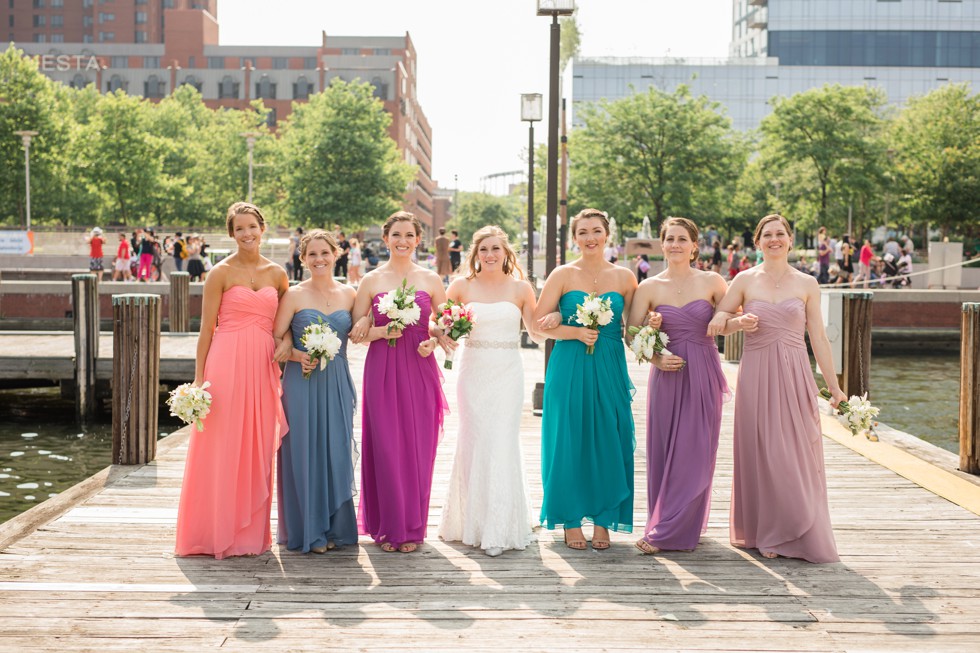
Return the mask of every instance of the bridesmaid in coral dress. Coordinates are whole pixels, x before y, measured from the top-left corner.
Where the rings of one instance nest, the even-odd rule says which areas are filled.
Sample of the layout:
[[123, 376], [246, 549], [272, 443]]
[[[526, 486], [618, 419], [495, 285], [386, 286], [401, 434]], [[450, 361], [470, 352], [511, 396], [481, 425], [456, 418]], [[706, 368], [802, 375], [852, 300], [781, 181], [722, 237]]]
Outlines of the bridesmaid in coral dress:
[[[399, 211], [389, 217], [383, 227], [383, 239], [390, 252], [390, 260], [364, 277], [359, 286], [353, 310], [354, 325], [350, 335], [352, 342], [371, 343], [365, 362], [362, 398], [362, 477], [359, 522], [362, 533], [370, 535], [383, 551], [414, 552], [425, 538], [436, 449], [448, 406], [441, 385], [441, 376], [432, 353], [437, 343], [449, 352], [457, 345], [430, 322], [435, 308], [446, 300], [443, 282], [437, 274], [413, 263], [412, 256], [421, 241], [422, 226], [413, 214]], [[403, 282], [415, 288], [415, 301], [421, 310], [418, 323], [402, 329], [391, 327], [389, 318], [378, 311], [378, 299], [402, 286]]]
[[709, 326], [710, 335], [720, 333], [739, 306], [759, 317], [756, 327], [747, 326], [736, 391], [734, 434], [734, 467], [730, 531], [732, 545], [742, 548], [757, 548], [765, 558], [791, 557], [819, 563], [839, 561], [830, 520], [817, 398], [817, 392], [803, 335], [806, 330], [819, 368], [835, 405], [846, 398], [838, 384], [820, 310], [821, 296], [816, 279], [793, 269], [787, 261], [793, 243], [791, 229], [785, 217], [771, 214], [760, 221], [753, 239], [764, 255], [762, 264], [737, 275]]
[[270, 515], [272, 499], [272, 475], [276, 451], [287, 428], [280, 400], [279, 369], [273, 358], [275, 345], [272, 330], [279, 298], [289, 286], [283, 268], [260, 255], [259, 248], [266, 223], [259, 209], [250, 203], [238, 202], [229, 207], [227, 218], [228, 234], [236, 240], [237, 251], [214, 267], [205, 282], [200, 335], [198, 341], [194, 385], [211, 382], [212, 407], [201, 432], [192, 426], [180, 498], [175, 551], [178, 556], [209, 555], [219, 559], [231, 556], [262, 554], [271, 547]]
[[[666, 270], [640, 284], [634, 296], [629, 321], [630, 326], [641, 326], [649, 320], [649, 325], [663, 330], [669, 338], [669, 354], [656, 355], [652, 363], [648, 393], [647, 442], [648, 518], [644, 535], [635, 545], [647, 555], [672, 550], [694, 550], [706, 528], [722, 415], [722, 406], [729, 392], [714, 339], [707, 335], [707, 327], [714, 314], [714, 307], [725, 296], [728, 286], [718, 273], [694, 269], [691, 262], [698, 257], [698, 228], [693, 222], [685, 218], [672, 217], [663, 222], [660, 236], [668, 266]], [[754, 316], [746, 315], [729, 321], [728, 333], [754, 323]]]

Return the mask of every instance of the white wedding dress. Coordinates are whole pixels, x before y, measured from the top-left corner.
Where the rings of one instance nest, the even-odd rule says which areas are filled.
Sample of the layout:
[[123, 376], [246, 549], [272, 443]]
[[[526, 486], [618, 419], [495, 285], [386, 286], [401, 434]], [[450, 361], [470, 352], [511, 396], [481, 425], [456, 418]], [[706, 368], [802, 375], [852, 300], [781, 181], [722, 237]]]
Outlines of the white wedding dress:
[[524, 399], [524, 378], [519, 346], [520, 309], [512, 302], [472, 303], [474, 330], [461, 342], [461, 350], [457, 357], [458, 377], [457, 388], [459, 427], [456, 452], [447, 496], [439, 529], [439, 536], [446, 541], [457, 541], [486, 550], [497, 549], [524, 549], [531, 540], [533, 527], [519, 437], [521, 416]]

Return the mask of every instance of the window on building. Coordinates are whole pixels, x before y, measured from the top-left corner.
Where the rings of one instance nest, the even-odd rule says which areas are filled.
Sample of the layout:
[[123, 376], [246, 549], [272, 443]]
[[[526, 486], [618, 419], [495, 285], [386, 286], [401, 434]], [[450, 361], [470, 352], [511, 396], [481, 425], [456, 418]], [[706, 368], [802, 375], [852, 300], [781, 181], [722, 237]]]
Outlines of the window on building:
[[147, 24], [147, 12], [143, 11], [136, 11], [135, 14], [135, 24]]
[[300, 100], [307, 100], [313, 92], [313, 87], [311, 82], [304, 76], [300, 76], [293, 85], [293, 99]]
[[64, 1], [62, 0], [51, 0], [49, 5], [53, 8], [59, 8], [64, 6]]
[[83, 17], [83, 27], [87, 28], [91, 28], [93, 25], [93, 17], [88, 15], [84, 16]]
[[135, 0], [135, 4], [138, 5], [143, 5], [147, 4], [148, 0]]
[[273, 69], [288, 69], [288, 58], [284, 57], [274, 57], [272, 60]]
[[46, 15], [33, 15], [33, 27], [44, 27], [46, 23]]
[[89, 83], [87, 79], [81, 74], [76, 74], [72, 79], [68, 86], [77, 89], [82, 89], [86, 87]]
[[115, 21], [115, 17], [114, 13], [103, 12], [99, 12], [99, 23], [102, 24], [108, 22]]
[[33, 37], [33, 42], [40, 43], [46, 42], [46, 35], [44, 34], [34, 34]]
[[128, 68], [128, 56], [112, 56], [110, 59], [110, 68], [119, 69]]
[[166, 8], [174, 8], [175, 4], [174, 0], [163, 0], [163, 7]]
[[9, 14], [8, 19], [9, 27], [14, 27], [15, 25], [14, 14]]
[[54, 43], [63, 43], [64, 41], [64, 35], [59, 33], [56, 33], [51, 35], [51, 42]]
[[192, 75], [189, 75], [183, 79], [182, 85], [187, 85], [191, 86], [197, 90], [198, 92], [202, 92], [203, 85], [202, 82]]
[[304, 57], [303, 62], [303, 68], [307, 70], [312, 70], [317, 68], [318, 62], [317, 57]]
[[209, 56], [207, 59], [207, 67], [210, 69], [225, 69], [225, 61], [224, 57], [219, 57]]
[[188, 58], [188, 68], [196, 68], [196, 59], [194, 55], [189, 55]]
[[218, 95], [219, 99], [238, 99], [239, 97], [240, 84], [231, 77], [226, 75], [219, 84], [218, 91]]
[[240, 57], [240, 64], [239, 62], [240, 67], [244, 69], [247, 68], [254, 69], [254, 61], [250, 58], [244, 57]]
[[147, 43], [148, 39], [147, 33], [144, 31], [138, 30], [134, 32], [134, 43]]
[[273, 128], [277, 125], [277, 113], [275, 108], [271, 108], [267, 110], [268, 112], [266, 118], [266, 123], [268, 127]]
[[89, 8], [93, 6], [93, 0], [83, 0], [83, 8]]
[[64, 19], [63, 15], [57, 14], [51, 16], [50, 25], [53, 28], [62, 28], [64, 24]]
[[45, 6], [45, 1], [43, 0], [33, 0], [33, 8], [37, 9], [44, 8]]
[[374, 48], [373, 54], [379, 56], [391, 56], [391, 48]]
[[84, 34], [82, 38], [82, 42], [85, 43], [93, 43], [94, 41], [93, 35], [89, 34]]
[[110, 93], [121, 89], [125, 92], [128, 86], [119, 75], [112, 75], [106, 85], [106, 91]]
[[360, 54], [360, 48], [341, 48], [341, 54], [344, 55], [355, 56]]
[[276, 84], [272, 82], [268, 76], [264, 75], [255, 85], [255, 97], [263, 99], [276, 99]]
[[161, 66], [161, 61], [159, 56], [143, 56], [143, 69], [159, 69]]
[[381, 77], [375, 77], [371, 80], [371, 84], [373, 87], [373, 96], [384, 101], [389, 100], [388, 93], [388, 84], [382, 81]]
[[165, 93], [166, 85], [156, 74], [150, 75], [144, 83], [144, 96], [148, 98], [152, 98], [156, 99], [163, 98]]

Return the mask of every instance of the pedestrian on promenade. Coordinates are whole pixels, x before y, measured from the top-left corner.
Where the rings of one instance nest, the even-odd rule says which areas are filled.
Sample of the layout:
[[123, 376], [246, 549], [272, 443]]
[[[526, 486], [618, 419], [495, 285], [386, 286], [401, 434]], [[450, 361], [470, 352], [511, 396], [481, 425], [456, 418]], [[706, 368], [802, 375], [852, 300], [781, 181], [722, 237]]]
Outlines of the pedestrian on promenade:
[[834, 406], [846, 398], [838, 384], [820, 310], [821, 292], [815, 279], [792, 268], [787, 259], [793, 243], [789, 222], [776, 213], [760, 220], [753, 238], [764, 254], [764, 263], [735, 277], [707, 330], [711, 337], [722, 334], [739, 307], [759, 317], [756, 325], [743, 324], [746, 334], [739, 368], [734, 421], [734, 465], [730, 533], [733, 546], [758, 549], [764, 558], [783, 556], [818, 562], [835, 562], [839, 560], [829, 515], [816, 387], [804, 338], [805, 330]]
[[119, 242], [113, 267], [112, 281], [130, 281], [132, 277], [130, 270], [130, 263], [131, 255], [130, 244], [124, 232], [119, 232]]
[[[628, 325], [639, 327], [648, 324], [664, 331], [669, 338], [669, 353], [654, 356], [648, 388], [648, 409], [646, 427], [648, 519], [643, 537], [635, 544], [645, 555], [674, 550], [689, 551], [695, 549], [707, 525], [713, 476], [720, 432], [723, 402], [731, 397], [714, 339], [706, 334], [717, 304], [724, 298], [728, 285], [718, 273], [694, 269], [691, 264], [697, 256], [698, 228], [693, 222], [685, 218], [673, 217], [666, 219], [659, 230], [668, 269], [638, 285], [631, 307]], [[730, 320], [724, 331], [725, 335], [755, 323], [755, 316], [748, 314]]]
[[827, 235], [826, 227], [822, 226], [818, 230], [818, 235], [817, 256], [819, 269], [817, 277], [818, 283], [822, 285], [829, 283], [829, 273], [830, 261], [833, 251]]
[[292, 280], [297, 281], [302, 281], [304, 276], [302, 263], [300, 255], [300, 243], [303, 233], [303, 227], [297, 227], [294, 233], [289, 240], [289, 248], [288, 255], [291, 260], [292, 266]]
[[456, 272], [459, 268], [461, 264], [461, 258], [463, 249], [462, 242], [460, 239], [458, 230], [453, 229], [451, 232], [452, 237], [449, 248], [450, 263], [453, 272]]
[[435, 239], [434, 243], [435, 247], [435, 255], [436, 273], [443, 279], [443, 283], [448, 285], [450, 274], [454, 271], [450, 259], [450, 240], [446, 235], [446, 231], [444, 227], [440, 227], [438, 231], [439, 235]]
[[641, 282], [647, 278], [651, 267], [649, 261], [647, 254], [641, 254], [636, 257], [636, 270], [638, 282]]
[[519, 345], [519, 325], [521, 321], [532, 336], [537, 332], [533, 318], [536, 305], [534, 290], [526, 280], [505, 232], [495, 225], [481, 228], [474, 235], [465, 265], [465, 276], [455, 279], [447, 291], [448, 298], [468, 306], [474, 315], [474, 328], [466, 338], [456, 367], [459, 426], [456, 451], [439, 529], [440, 538], [447, 541], [458, 541], [479, 548], [492, 558], [510, 549], [523, 550], [531, 540], [533, 526], [520, 442], [520, 426], [524, 400], [524, 377]]
[[350, 243], [348, 279], [348, 283], [356, 288], [362, 277], [364, 255], [363, 254], [360, 242], [357, 238], [351, 238], [349, 242]]
[[[548, 528], [564, 527], [565, 545], [581, 551], [588, 546], [581, 527], [588, 522], [593, 523], [592, 548], [599, 551], [610, 548], [610, 530], [632, 532], [634, 427], [631, 409], [633, 386], [628, 375], [622, 338], [623, 320], [638, 283], [631, 270], [604, 260], [604, 249], [610, 232], [607, 214], [595, 209], [584, 209], [571, 220], [571, 232], [583, 256], [554, 270], [547, 278], [534, 316], [539, 320], [550, 319], [553, 311], [560, 311], [561, 323], [557, 327], [539, 321], [539, 329], [548, 337], [556, 339], [545, 377], [542, 428], [542, 474], [544, 493], [540, 521]], [[611, 322], [596, 329], [574, 324], [578, 307], [592, 294], [609, 303], [612, 313]]]
[[96, 275], [98, 281], [101, 282], [103, 274], [104, 266], [103, 259], [104, 255], [103, 246], [105, 242], [103, 235], [102, 229], [95, 226], [86, 238], [86, 242], [88, 243], [90, 248], [89, 257], [89, 271]]
[[[414, 263], [412, 257], [421, 240], [422, 228], [420, 221], [411, 213], [400, 211], [391, 215], [383, 225], [383, 239], [391, 254], [388, 261], [365, 276], [359, 286], [353, 312], [352, 343], [370, 343], [364, 368], [362, 398], [361, 497], [359, 511], [360, 532], [370, 535], [383, 551], [414, 552], [425, 538], [436, 449], [448, 407], [435, 357], [430, 355], [438, 343], [450, 352], [457, 344], [429, 323], [437, 306], [445, 302], [445, 290], [439, 275]], [[408, 287], [414, 288], [414, 302], [419, 310], [418, 322], [399, 329], [380, 308], [379, 301], [386, 295]]]
[[348, 267], [350, 248], [350, 244], [345, 235], [342, 231], [338, 233], [337, 245], [339, 249], [334, 270], [334, 275], [346, 279], [348, 276]]
[[185, 259], [188, 258], [187, 244], [183, 237], [182, 232], [176, 232], [174, 239], [171, 245], [171, 250], [173, 257], [176, 271], [183, 271], [183, 264]]
[[138, 249], [139, 261], [139, 266], [137, 274], [137, 280], [141, 282], [145, 282], [152, 279], [152, 270], [154, 258], [154, 239], [152, 230], [143, 230], [139, 237]]
[[187, 262], [187, 270], [190, 276], [190, 281], [202, 281], [206, 273], [204, 262], [202, 259], [202, 240], [200, 236], [193, 235], [188, 237], [187, 246], [188, 257]]
[[849, 234], [845, 234], [842, 238], [840, 244], [840, 258], [838, 262], [840, 270], [839, 277], [840, 283], [848, 283], [852, 281], [854, 271], [853, 260], [854, 250], [850, 242], [850, 238]]
[[861, 279], [863, 288], [868, 288], [871, 277], [871, 266], [874, 256], [874, 252], [871, 245], [870, 240], [865, 238], [859, 254], [859, 274], [855, 279], [855, 283]]
[[[352, 287], [336, 282], [332, 273], [338, 251], [337, 243], [329, 232], [316, 229], [305, 234], [300, 243], [300, 257], [310, 272], [310, 278], [290, 288], [282, 297], [276, 316], [274, 330], [275, 337], [290, 345], [277, 348], [277, 360], [284, 363], [282, 400], [289, 431], [278, 452], [277, 465], [278, 510], [278, 542], [291, 550], [319, 553], [338, 547], [357, 543], [358, 533], [353, 496], [355, 485], [353, 455], [355, 451], [353, 428], [356, 394], [347, 359], [347, 340], [351, 325], [351, 313], [356, 293]], [[340, 351], [323, 367], [320, 360], [311, 359], [302, 341], [305, 329], [314, 324], [324, 324], [336, 333], [341, 342]]]
[[204, 286], [200, 335], [198, 339], [194, 386], [209, 382], [212, 404], [202, 432], [192, 425], [177, 518], [176, 554], [182, 556], [202, 554], [219, 558], [261, 554], [271, 547], [271, 514], [273, 466], [280, 440], [287, 430], [280, 395], [279, 367], [274, 358], [273, 322], [280, 298], [289, 287], [283, 268], [260, 255], [260, 244], [267, 225], [260, 210], [250, 203], [236, 202], [229, 207], [226, 219], [228, 233], [235, 241], [237, 250], [214, 267]]

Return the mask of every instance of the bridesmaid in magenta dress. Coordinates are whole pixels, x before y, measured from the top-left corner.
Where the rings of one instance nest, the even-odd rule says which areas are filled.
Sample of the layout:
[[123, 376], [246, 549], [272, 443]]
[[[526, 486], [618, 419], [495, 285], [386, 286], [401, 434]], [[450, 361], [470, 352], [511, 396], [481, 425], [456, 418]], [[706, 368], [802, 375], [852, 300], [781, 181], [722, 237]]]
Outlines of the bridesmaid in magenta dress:
[[[687, 218], [668, 218], [661, 227], [660, 236], [668, 266], [665, 271], [641, 283], [634, 296], [629, 321], [630, 326], [640, 326], [647, 322], [669, 335], [668, 350], [672, 353], [654, 356], [648, 389], [647, 441], [648, 517], [644, 535], [635, 546], [647, 555], [672, 550], [694, 550], [706, 528], [722, 415], [722, 404], [730, 394], [714, 339], [707, 335], [707, 327], [714, 314], [714, 307], [725, 296], [728, 286], [718, 273], [694, 269], [690, 263], [698, 257], [698, 228]], [[754, 316], [747, 315], [729, 322], [728, 333], [754, 323]]]
[[[383, 226], [383, 239], [390, 252], [390, 260], [364, 277], [359, 286], [353, 312], [352, 342], [370, 343], [365, 365], [362, 396], [361, 493], [359, 524], [362, 533], [370, 535], [384, 551], [414, 552], [426, 536], [434, 459], [448, 405], [441, 386], [442, 378], [432, 352], [438, 343], [450, 352], [457, 344], [430, 323], [434, 308], [446, 301], [444, 286], [438, 275], [413, 263], [412, 254], [420, 244], [422, 228], [417, 218], [410, 213], [400, 211], [390, 216]], [[421, 309], [418, 323], [402, 329], [389, 328], [389, 318], [378, 311], [378, 299], [402, 286], [403, 280], [416, 289], [415, 301]]]
[[273, 322], [279, 298], [289, 286], [283, 268], [258, 254], [266, 222], [258, 208], [243, 201], [230, 206], [227, 216], [228, 234], [235, 239], [238, 250], [215, 266], [205, 281], [200, 335], [198, 341], [194, 385], [209, 381], [212, 404], [201, 433], [193, 426], [188, 448], [177, 520], [176, 554], [182, 556], [201, 554], [219, 559], [231, 556], [261, 554], [271, 547], [270, 514], [271, 510], [273, 468], [279, 443], [287, 428], [280, 400], [280, 370], [274, 360]]
[[806, 330], [819, 368], [835, 405], [846, 398], [838, 384], [820, 310], [821, 295], [816, 279], [792, 268], [787, 261], [793, 242], [791, 229], [784, 216], [768, 215], [760, 221], [753, 238], [763, 254], [763, 263], [737, 275], [709, 327], [709, 333], [721, 333], [730, 317], [740, 306], [759, 317], [756, 327], [747, 326], [736, 392], [734, 435], [734, 470], [730, 527], [732, 545], [742, 548], [757, 548], [765, 558], [791, 557], [819, 563], [839, 561], [829, 513], [816, 387], [803, 334]]

